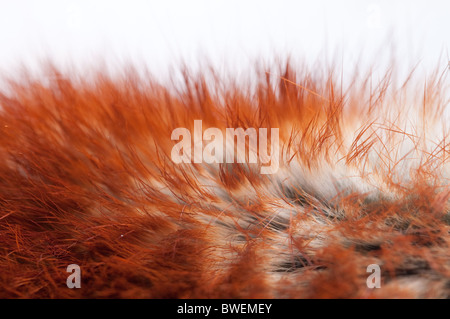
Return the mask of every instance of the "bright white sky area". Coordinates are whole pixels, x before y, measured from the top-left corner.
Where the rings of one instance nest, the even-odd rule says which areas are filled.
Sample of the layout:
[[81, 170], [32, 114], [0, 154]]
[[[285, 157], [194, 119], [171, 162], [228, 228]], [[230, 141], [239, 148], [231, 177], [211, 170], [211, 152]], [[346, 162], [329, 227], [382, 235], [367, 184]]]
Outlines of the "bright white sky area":
[[42, 57], [50, 57], [60, 65], [72, 64], [81, 65], [103, 59], [113, 67], [124, 61], [131, 61], [143, 63], [154, 72], [162, 74], [171, 66], [176, 65], [181, 59], [191, 65], [208, 57], [216, 67], [244, 68], [254, 63], [257, 58], [268, 59], [289, 54], [295, 59], [310, 62], [335, 59], [349, 66], [362, 56], [361, 67], [387, 56], [395, 49], [399, 62], [411, 65], [421, 61], [420, 67], [425, 70], [435, 67], [441, 54], [444, 70], [449, 56], [448, 50], [450, 35], [450, 0], [376, 0], [372, 1], [356, 0], [278, 0], [274, 1], [254, 0], [130, 0], [123, 1], [104, 0], [0, 0], [0, 71], [13, 72], [18, 64], [36, 65]]

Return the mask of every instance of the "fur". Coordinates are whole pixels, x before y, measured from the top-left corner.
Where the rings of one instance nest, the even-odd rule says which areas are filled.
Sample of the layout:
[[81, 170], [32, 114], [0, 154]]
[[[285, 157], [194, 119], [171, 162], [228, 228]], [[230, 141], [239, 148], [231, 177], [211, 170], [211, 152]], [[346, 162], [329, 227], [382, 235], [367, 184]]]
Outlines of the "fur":
[[[212, 71], [194, 75], [184, 71], [182, 85], [160, 83], [150, 76], [132, 70], [112, 77], [101, 71], [87, 78], [66, 75], [53, 67], [40, 76], [8, 81], [9, 85], [0, 96], [0, 297], [13, 298], [437, 298], [450, 297], [450, 218], [448, 96], [447, 71], [396, 85], [391, 72], [376, 83], [357, 74], [351, 84], [343, 86], [332, 69], [322, 76], [287, 65], [277, 69], [258, 69], [250, 85], [225, 80]], [[193, 128], [194, 120], [201, 119], [205, 127], [230, 128], [280, 128], [280, 165], [276, 174], [260, 175], [258, 164], [174, 163], [170, 156], [172, 147], [171, 132], [178, 127]], [[68, 289], [66, 266], [77, 263], [82, 269], [82, 289]], [[366, 284], [369, 264], [381, 265], [381, 289], [369, 289]]]

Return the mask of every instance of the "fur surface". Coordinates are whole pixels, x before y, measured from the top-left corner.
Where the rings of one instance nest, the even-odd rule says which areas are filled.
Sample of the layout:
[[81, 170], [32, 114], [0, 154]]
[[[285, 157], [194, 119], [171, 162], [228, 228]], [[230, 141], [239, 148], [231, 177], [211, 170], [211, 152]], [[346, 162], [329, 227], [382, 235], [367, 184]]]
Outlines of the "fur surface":
[[[251, 86], [234, 84], [210, 73], [194, 76], [184, 72], [184, 85], [170, 87], [133, 71], [112, 78], [101, 72], [90, 78], [70, 77], [53, 68], [42, 77], [11, 81], [0, 97], [0, 298], [290, 298], [450, 298], [449, 130], [448, 125], [448, 84], [446, 71], [418, 81], [408, 80], [400, 85], [393, 84], [391, 73], [379, 81], [357, 75], [351, 85], [342, 88], [332, 71], [322, 76], [287, 65], [280, 70], [259, 70]], [[194, 120], [203, 120], [204, 127], [231, 128], [280, 128], [280, 167], [274, 175], [261, 175], [257, 164], [175, 164], [170, 157], [172, 147], [171, 132], [178, 127], [193, 128]], [[68, 289], [66, 266], [77, 263], [81, 268], [82, 289]], [[381, 268], [382, 287], [378, 289], [368, 289], [366, 267], [377, 263]]]

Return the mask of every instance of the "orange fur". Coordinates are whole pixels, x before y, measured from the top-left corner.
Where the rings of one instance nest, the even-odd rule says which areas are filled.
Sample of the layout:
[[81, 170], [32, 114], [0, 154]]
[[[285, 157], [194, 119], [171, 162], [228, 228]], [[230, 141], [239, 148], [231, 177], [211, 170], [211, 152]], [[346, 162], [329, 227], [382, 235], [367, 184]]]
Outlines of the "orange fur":
[[[369, 81], [371, 75], [344, 88], [331, 72], [323, 78], [306, 71], [296, 71], [289, 64], [281, 71], [259, 72], [254, 84], [247, 87], [227, 82], [214, 74], [208, 82], [205, 73], [197, 76], [184, 72], [184, 87], [170, 87], [132, 71], [123, 76], [109, 77], [101, 72], [89, 79], [70, 77], [53, 68], [40, 78], [8, 82], [11, 86], [0, 95], [0, 251], [0, 297], [65, 298], [307, 298], [450, 297], [449, 147], [446, 109], [448, 105], [446, 75], [436, 74], [418, 87], [410, 79], [401, 86], [395, 86], [389, 74], [376, 85]], [[207, 127], [280, 128], [282, 158], [279, 171], [272, 175], [260, 175], [254, 164], [174, 164], [170, 158], [172, 130], [178, 127], [192, 128], [194, 119], [201, 119]], [[66, 266], [77, 263], [82, 268], [82, 289], [67, 289]], [[366, 266], [379, 263], [382, 270], [382, 289], [367, 289]]]

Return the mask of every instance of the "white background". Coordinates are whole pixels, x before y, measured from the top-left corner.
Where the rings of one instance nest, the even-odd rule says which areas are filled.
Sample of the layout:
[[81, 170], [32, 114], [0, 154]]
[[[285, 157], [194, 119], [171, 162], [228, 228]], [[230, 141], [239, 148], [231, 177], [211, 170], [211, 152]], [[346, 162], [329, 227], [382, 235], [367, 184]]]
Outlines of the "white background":
[[81, 65], [103, 60], [115, 67], [125, 61], [142, 63], [158, 74], [163, 74], [169, 66], [178, 65], [181, 59], [191, 65], [208, 57], [215, 66], [244, 68], [259, 58], [290, 55], [295, 58], [309, 63], [317, 60], [330, 61], [334, 58], [349, 66], [362, 57], [361, 68], [375, 62], [394, 50], [400, 62], [411, 65], [419, 61], [421, 70], [428, 70], [437, 65], [438, 59], [442, 55], [440, 67], [447, 63], [450, 34], [450, 0], [363, 1], [359, 0], [284, 1], [246, 0], [131, 0], [123, 1], [101, 0], [97, 1], [69, 0], [0, 0], [0, 69], [4, 74], [15, 71], [19, 63], [36, 66], [40, 58], [50, 57], [60, 65]]

